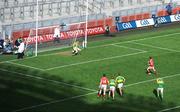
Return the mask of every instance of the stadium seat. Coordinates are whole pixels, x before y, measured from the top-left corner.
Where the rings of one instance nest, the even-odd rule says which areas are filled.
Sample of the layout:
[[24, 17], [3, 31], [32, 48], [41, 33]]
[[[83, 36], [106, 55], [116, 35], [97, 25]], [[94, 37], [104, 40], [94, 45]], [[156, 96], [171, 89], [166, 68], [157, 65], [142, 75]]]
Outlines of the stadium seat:
[[129, 21], [134, 21], [136, 19], [135, 16], [136, 15], [130, 15], [129, 17]]
[[178, 14], [180, 11], [180, 7], [177, 7], [172, 10], [172, 14]]
[[150, 17], [150, 13], [146, 12], [148, 13], [143, 13], [142, 15], [142, 19], [149, 19]]
[[79, 25], [80, 24], [76, 24], [74, 25], [70, 25], [69, 29], [70, 27], [70, 30], [74, 30], [78, 29]]
[[112, 26], [113, 24], [113, 18], [111, 16], [110, 18], [106, 18], [105, 21], [105, 25]]
[[142, 14], [138, 14], [134, 17], [136, 17], [136, 20], [142, 20], [143, 19], [143, 15]]
[[99, 19], [101, 20], [97, 20], [97, 26], [104, 26], [104, 19]]
[[28, 37], [30, 32], [30, 30], [25, 30], [21, 33], [23, 33], [22, 36], [23, 37]]
[[110, 32], [115, 33], [113, 32], [117, 32], [116, 26], [111, 26], [110, 28]]
[[166, 10], [161, 10], [157, 12], [157, 16], [167, 16], [168, 14]]
[[86, 23], [81, 23], [79, 29], [84, 29], [86, 27]]
[[129, 21], [129, 17], [127, 16], [122, 16], [121, 18], [121, 22], [128, 22]]
[[17, 38], [21, 37], [21, 32], [19, 31], [15, 32], [12, 33], [13, 38], [17, 39]]
[[95, 27], [97, 26], [97, 21], [95, 20], [93, 21], [89, 21], [88, 24], [88, 28]]

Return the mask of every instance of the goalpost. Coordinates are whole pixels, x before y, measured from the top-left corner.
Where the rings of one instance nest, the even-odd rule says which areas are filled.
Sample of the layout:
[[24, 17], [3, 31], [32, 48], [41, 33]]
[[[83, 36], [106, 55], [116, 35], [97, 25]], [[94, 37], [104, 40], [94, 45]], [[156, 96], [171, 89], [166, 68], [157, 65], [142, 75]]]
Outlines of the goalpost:
[[[27, 55], [38, 56], [38, 52], [42, 50], [40, 49], [44, 47], [47, 51], [48, 50], [54, 47], [55, 45], [55, 49], [59, 47], [57, 43], [57, 45], [52, 44], [53, 40], [52, 41], [52, 36], [55, 28], [59, 27], [59, 29], [61, 29], [61, 25], [45, 27], [40, 28], [38, 27], [39, 19], [39, 15], [38, 11], [39, 9], [38, 4], [39, 6], [39, 1], [37, 0], [36, 7], [36, 28], [30, 29], [28, 38], [26, 39], [25, 40], [25, 52]], [[77, 24], [77, 26], [76, 30], [81, 30], [83, 29], [84, 33], [84, 39], [82, 38], [80, 39], [83, 39], [84, 47], [85, 49], [87, 46], [87, 41], [88, 33], [87, 35], [88, 23], [88, 4], [89, 0], [86, 0], [86, 11], [84, 17], [85, 15], [85, 20], [84, 22], [80, 21], [78, 23], [66, 24], [65, 22], [65, 29], [70, 26], [73, 25]], [[68, 40], [60, 40], [61, 47], [64, 47], [68, 45], [72, 45], [72, 43], [78, 39], [79, 39], [79, 34], [78, 34], [79, 32], [77, 31], [78, 33], [76, 33], [75, 37], [72, 38]], [[49, 32], [48, 36], [45, 38], [51, 38], [51, 41], [44, 42], [44, 39], [42, 42], [42, 34]], [[85, 27], [83, 26], [82, 28], [81, 24], [83, 23], [84, 24], [85, 22]], [[82, 16], [80, 11], [80, 17]], [[60, 32], [61, 34], [61, 31]]]

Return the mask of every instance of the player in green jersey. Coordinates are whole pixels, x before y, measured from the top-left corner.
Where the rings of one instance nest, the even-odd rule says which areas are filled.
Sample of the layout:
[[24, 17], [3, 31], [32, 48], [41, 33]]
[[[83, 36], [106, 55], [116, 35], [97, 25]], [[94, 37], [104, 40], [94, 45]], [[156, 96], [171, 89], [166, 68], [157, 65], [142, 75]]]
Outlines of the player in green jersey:
[[72, 46], [73, 46], [72, 54], [73, 53], [75, 55], [76, 55], [81, 51], [79, 43], [79, 41], [75, 41]]
[[119, 73], [118, 76], [117, 76], [115, 81], [117, 85], [118, 91], [119, 89], [119, 93], [122, 97], [123, 94], [122, 89], [123, 91], [123, 86], [125, 82], [125, 79], [122, 75], [121, 77]]
[[112, 77], [109, 82], [109, 86], [110, 88], [109, 93], [109, 97], [110, 97], [112, 93], [112, 97], [114, 101], [115, 91], [115, 87], [116, 85], [114, 77]]
[[164, 87], [164, 83], [163, 79], [159, 78], [156, 80], [158, 86], [157, 89], [157, 95], [160, 99], [161, 101], [163, 98], [163, 93]]

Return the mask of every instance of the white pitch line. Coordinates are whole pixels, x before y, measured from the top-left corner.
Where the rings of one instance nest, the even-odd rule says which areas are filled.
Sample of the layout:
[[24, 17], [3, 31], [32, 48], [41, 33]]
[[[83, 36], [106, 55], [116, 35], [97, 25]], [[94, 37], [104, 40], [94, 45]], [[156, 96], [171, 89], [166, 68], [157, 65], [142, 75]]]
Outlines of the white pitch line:
[[[126, 85], [123, 87], [127, 87], [140, 84], [148, 82], [155, 81], [157, 79], [152, 79], [148, 80], [142, 81], [139, 82]], [[179, 76], [180, 76], [180, 74], [173, 74], [175, 75], [170, 75], [162, 77], [159, 77], [163, 79], [174, 77]]]
[[138, 49], [125, 46], [117, 45], [119, 44], [111, 44], [112, 46], [124, 48], [130, 49], [138, 51], [143, 51], [144, 53], [145, 50]]
[[170, 108], [164, 109], [157, 112], [164, 112], [169, 111], [180, 108], [180, 104], [179, 106], [177, 106]]
[[46, 103], [41, 103], [43, 104], [36, 105], [29, 107], [22, 108], [11, 112], [18, 112], [31, 109], [43, 106], [50, 105], [48, 104], [53, 104], [61, 102], [70, 100], [82, 97], [86, 96], [97, 93], [97, 90], [96, 92], [92, 92], [85, 94], [75, 96], [71, 97], [58, 100], [53, 101]]
[[14, 63], [16, 62], [6, 61], [6, 63], [12, 64], [24, 67], [29, 68], [36, 69], [37, 70], [44, 71], [44, 69], [40, 69], [40, 68], [30, 66], [22, 64]]
[[[169, 36], [176, 35], [180, 34], [180, 33], [170, 33], [172, 34], [162, 35], [150, 37], [147, 38], [147, 37], [139, 39], [132, 40], [119, 42], [108, 44], [100, 45], [96, 46], [88, 47], [88, 50], [90, 48], [94, 48], [108, 46], [114, 44], [120, 44], [132, 42], [138, 41], [151, 39], [163, 37]], [[56, 53], [52, 53], [50, 54], [40, 55], [37, 56], [46, 56], [47, 55], [48, 56], [52, 54], [53, 56], [54, 55], [58, 54]], [[29, 59], [37, 57], [35, 56], [31, 57], [27, 57], [22, 60], [24, 60]], [[8, 60], [11, 61], [18, 61], [18, 59], [14, 59], [12, 60]], [[1, 62], [0, 63], [3, 63], [7, 61], [3, 61]], [[169, 37], [172, 38], [174, 37]]]
[[[23, 107], [25, 108], [18, 109], [12, 112], [18, 112], [31, 109], [39, 107], [44, 106], [51, 104], [58, 103], [65, 101], [67, 101], [78, 98], [90, 95], [97, 93], [97, 91], [95, 92], [91, 92], [86, 94], [74, 96], [72, 97], [62, 99], [53, 101], [52, 102], [44, 103], [41, 104], [28, 107]], [[155, 79], [156, 81], [156, 78], [154, 79], [143, 81], [142, 81], [135, 83], [126, 85], [125, 87], [128, 87], [140, 84], [154, 81]], [[179, 76], [180, 74], [176, 74], [172, 75], [162, 77], [160, 77], [164, 79], [167, 78]]]
[[[162, 35], [150, 37], [147, 37], [139, 39], [137, 39], [126, 41], [117, 42], [108, 44], [101, 45], [90, 47], [87, 48], [96, 48], [102, 46], [106, 46], [114, 44], [120, 44], [134, 42], [144, 40], [153, 39], [157, 38], [170, 36], [175, 35], [176, 35], [180, 34], [180, 33], [170, 33], [172, 34]], [[174, 37], [170, 37], [168, 38], [172, 38]]]
[[62, 68], [72, 66], [83, 64], [89, 63], [102, 61], [107, 60], [119, 58], [124, 57], [135, 55], [143, 53], [146, 53], [148, 51], [144, 51], [142, 52], [131, 53], [129, 54], [121, 55], [110, 57], [99, 59], [91, 60], [82, 62], [76, 63], [65, 65], [54, 67], [46, 69], [43, 71], [47, 71], [59, 68]]
[[180, 52], [180, 51], [172, 49], [160, 47], [159, 46], [155, 46], [146, 44], [135, 42], [131, 42], [138, 45], [140, 45], [150, 47], [160, 49], [169, 51], [174, 52]]
[[20, 76], [24, 76], [36, 79], [46, 81], [53, 82], [51, 83], [57, 84], [61, 86], [63, 85], [76, 88], [90, 91], [97, 91], [93, 89], [92, 89], [79, 86], [71, 84], [69, 84], [67, 83], [54, 80], [44, 78], [39, 76], [35, 76], [27, 74], [19, 73], [20, 72], [11, 71], [4, 69], [0, 68], [1, 71], [3, 71], [11, 73], [18, 74]]

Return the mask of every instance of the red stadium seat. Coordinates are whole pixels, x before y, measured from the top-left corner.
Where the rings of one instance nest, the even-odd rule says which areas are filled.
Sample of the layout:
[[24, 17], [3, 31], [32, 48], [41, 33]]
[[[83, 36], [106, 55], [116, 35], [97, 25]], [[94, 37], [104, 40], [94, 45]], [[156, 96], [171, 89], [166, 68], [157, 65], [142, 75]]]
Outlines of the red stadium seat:
[[30, 31], [31, 30], [25, 30], [21, 33], [23, 33], [22, 36], [23, 37], [29, 37]]
[[161, 10], [157, 12], [157, 16], [164, 16], [168, 15], [167, 11], [165, 10]]
[[116, 26], [111, 26], [110, 28], [110, 32], [115, 33], [113, 32], [117, 32]]
[[137, 14], [136, 16], [136, 20], [142, 20], [143, 19], [143, 15], [141, 14]]
[[104, 22], [105, 24], [104, 19], [100, 19], [102, 20], [97, 20], [97, 26], [104, 26]]
[[88, 24], [88, 28], [95, 27], [97, 26], [97, 22], [96, 24], [97, 21], [95, 20], [93, 21], [89, 21]]
[[180, 7], [177, 7], [172, 10], [172, 14], [178, 14], [176, 13], [180, 12]]
[[150, 17], [150, 13], [143, 13], [142, 15], [142, 19], [149, 19]]
[[122, 16], [121, 18], [121, 22], [128, 22], [129, 21], [129, 17], [127, 16]]
[[106, 18], [105, 21], [105, 25], [112, 26], [113, 24], [113, 18], [111, 16], [110, 18]]
[[70, 30], [74, 30], [78, 29], [79, 25], [80, 24], [73, 24], [75, 25], [70, 25]]
[[135, 16], [136, 15], [130, 15], [129, 17], [129, 21], [132, 21], [136, 19]]

